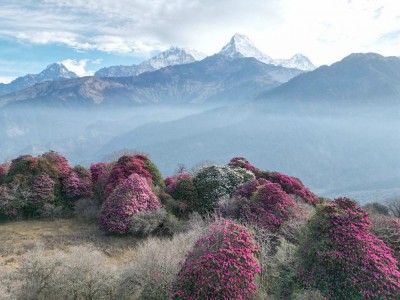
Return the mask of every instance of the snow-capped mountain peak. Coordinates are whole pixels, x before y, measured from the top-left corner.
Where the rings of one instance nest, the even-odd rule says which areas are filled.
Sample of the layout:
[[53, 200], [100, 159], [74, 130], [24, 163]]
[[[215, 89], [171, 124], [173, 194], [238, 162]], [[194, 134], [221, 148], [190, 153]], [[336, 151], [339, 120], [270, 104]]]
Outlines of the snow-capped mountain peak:
[[263, 53], [259, 50], [257, 48], [246, 35], [236, 33], [231, 39], [228, 44], [225, 45], [219, 53], [219, 54], [230, 57], [234, 58], [241, 57], [252, 57], [264, 63], [279, 66], [290, 68], [295, 68], [306, 71], [314, 70], [316, 68], [307, 57], [299, 53], [295, 55], [289, 59], [275, 59]]
[[46, 79], [46, 80], [57, 79], [66, 78], [64, 79], [74, 78], [78, 77], [75, 73], [70, 71], [61, 63], [53, 63], [49, 65], [41, 72], [37, 75], [39, 76]]
[[295, 68], [306, 71], [311, 71], [315, 69], [316, 69], [315, 65], [311, 62], [309, 58], [300, 53], [295, 54], [295, 55], [288, 59], [280, 59], [276, 60], [278, 64], [284, 67], [293, 68]]
[[270, 63], [272, 59], [268, 56], [259, 51], [246, 35], [236, 33], [231, 39], [228, 44], [225, 45], [219, 53], [226, 56], [234, 58], [239, 57], [252, 57], [256, 59], [265, 63]]
[[157, 69], [173, 65], [189, 63], [193, 62], [197, 60], [189, 51], [183, 48], [175, 47], [171, 47], [165, 51], [160, 53], [146, 61], [145, 61], [138, 66], [141, 68], [145, 68], [150, 70], [150, 68]]

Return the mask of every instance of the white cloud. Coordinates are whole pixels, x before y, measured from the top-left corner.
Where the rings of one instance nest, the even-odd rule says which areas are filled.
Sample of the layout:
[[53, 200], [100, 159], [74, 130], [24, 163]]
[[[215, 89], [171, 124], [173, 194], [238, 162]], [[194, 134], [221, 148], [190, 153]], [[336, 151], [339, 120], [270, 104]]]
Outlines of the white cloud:
[[252, 0], [245, 1], [237, 0], [122, 0], [115, 1], [103, 0], [28, 0], [24, 1], [2, 0], [0, 12], [0, 36], [15, 37], [21, 41], [38, 44], [56, 43], [83, 50], [97, 50], [115, 53], [131, 53], [145, 56], [162, 49], [175, 45], [192, 48], [210, 54], [218, 52], [234, 32], [246, 33], [262, 51], [274, 57], [288, 57], [297, 52], [302, 52], [312, 58], [317, 64], [330, 63], [352, 52], [376, 51], [386, 55], [398, 53], [397, 43], [390, 43], [390, 33], [400, 31], [400, 22], [397, 0], [324, 0], [272, 0], [268, 1]]
[[7, 76], [0, 76], [0, 83], [8, 84], [9, 83], [15, 79], [17, 77]]
[[94, 71], [90, 70], [87, 69], [87, 65], [89, 61], [88, 59], [74, 60], [76, 59], [67, 59], [60, 62], [61, 63], [70, 71], [74, 72], [75, 73], [79, 76], [90, 76], [94, 74]]

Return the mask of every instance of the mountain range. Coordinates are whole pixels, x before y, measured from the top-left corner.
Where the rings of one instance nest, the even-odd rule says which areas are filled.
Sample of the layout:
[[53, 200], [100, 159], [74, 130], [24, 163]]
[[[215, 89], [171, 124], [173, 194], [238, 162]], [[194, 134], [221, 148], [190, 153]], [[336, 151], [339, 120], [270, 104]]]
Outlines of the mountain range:
[[4, 95], [33, 86], [33, 85], [47, 81], [51, 81], [64, 80], [68, 79], [79, 78], [75, 73], [68, 70], [63, 64], [59, 63], [53, 63], [44, 70], [38, 74], [29, 74], [18, 78], [7, 84], [0, 83], [0, 95]]
[[176, 65], [163, 68], [156, 71], [143, 73], [137, 76], [125, 77], [86, 77], [67, 80], [40, 83], [29, 88], [0, 97], [0, 107], [11, 103], [59, 106], [122, 105], [155, 104], [180, 104], [199, 103], [216, 104], [225, 102], [236, 103], [248, 101], [261, 92], [276, 87], [303, 72], [299, 70], [264, 64], [253, 58], [232, 58], [221, 55], [214, 55], [202, 60], [187, 64]]
[[135, 76], [141, 74], [145, 72], [149, 72], [157, 70], [165, 67], [184, 64], [191, 63], [200, 60], [204, 59], [206, 55], [196, 51], [177, 47], [172, 47], [167, 50], [149, 59], [144, 61], [140, 65], [122, 66], [112, 66], [103, 68], [97, 71], [93, 76], [100, 77], [118, 77]]

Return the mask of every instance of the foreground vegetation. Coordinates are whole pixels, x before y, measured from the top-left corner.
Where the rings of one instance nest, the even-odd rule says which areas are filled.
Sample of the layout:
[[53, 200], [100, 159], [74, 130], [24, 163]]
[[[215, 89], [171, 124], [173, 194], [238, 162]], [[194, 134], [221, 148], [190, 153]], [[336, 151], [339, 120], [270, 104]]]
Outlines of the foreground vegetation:
[[5, 299], [395, 299], [400, 297], [400, 275], [399, 268], [400, 248], [400, 201], [393, 201], [387, 206], [375, 202], [360, 208], [356, 202], [346, 198], [331, 200], [317, 197], [298, 179], [281, 173], [260, 170], [242, 157], [233, 158], [227, 165], [204, 165], [190, 172], [181, 167], [175, 175], [163, 179], [157, 168], [147, 156], [139, 154], [123, 155], [113, 162], [93, 164], [89, 169], [79, 166], [71, 167], [65, 158], [54, 152], [48, 152], [38, 157], [22, 156], [0, 167], [0, 238], [2, 242], [0, 250], [0, 295]]

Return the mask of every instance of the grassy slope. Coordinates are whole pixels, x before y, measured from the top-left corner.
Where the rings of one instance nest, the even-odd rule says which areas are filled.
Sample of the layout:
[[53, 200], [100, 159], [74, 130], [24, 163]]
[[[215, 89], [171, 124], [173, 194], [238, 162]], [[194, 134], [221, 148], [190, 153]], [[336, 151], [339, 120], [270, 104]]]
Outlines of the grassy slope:
[[95, 224], [88, 224], [82, 223], [74, 219], [59, 219], [55, 220], [29, 220], [14, 222], [6, 222], [0, 223], [0, 266], [11, 269], [18, 267], [17, 258], [37, 246], [41, 247], [50, 254], [59, 251], [67, 251], [71, 246], [86, 245], [92, 245], [107, 255], [109, 264], [120, 265], [132, 260], [135, 255], [135, 247], [139, 240], [133, 237], [121, 237], [109, 236], [100, 231]]

